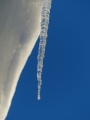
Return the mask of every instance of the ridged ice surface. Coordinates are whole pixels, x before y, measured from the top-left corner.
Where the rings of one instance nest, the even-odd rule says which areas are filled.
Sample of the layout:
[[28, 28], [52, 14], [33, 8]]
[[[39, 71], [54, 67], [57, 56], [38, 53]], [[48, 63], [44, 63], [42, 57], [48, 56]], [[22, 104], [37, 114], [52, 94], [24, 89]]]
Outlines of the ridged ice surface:
[[40, 93], [42, 82], [42, 74], [43, 62], [45, 51], [46, 43], [47, 35], [49, 20], [50, 11], [51, 5], [51, 1], [53, 0], [42, 0], [42, 5], [41, 20], [41, 25], [40, 40], [39, 47], [37, 59], [38, 60], [37, 69], [37, 73], [38, 87], [38, 100], [40, 100]]

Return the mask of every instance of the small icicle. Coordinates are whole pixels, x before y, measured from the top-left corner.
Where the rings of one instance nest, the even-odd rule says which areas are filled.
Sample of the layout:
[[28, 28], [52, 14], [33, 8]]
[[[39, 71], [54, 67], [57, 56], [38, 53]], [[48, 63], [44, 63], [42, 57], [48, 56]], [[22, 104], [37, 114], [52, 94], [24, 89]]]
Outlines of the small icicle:
[[42, 82], [42, 74], [43, 62], [45, 51], [46, 43], [47, 35], [49, 20], [50, 12], [51, 4], [52, 0], [42, 0], [42, 5], [41, 20], [41, 25], [40, 40], [38, 52], [37, 61], [38, 59], [37, 68], [37, 73], [38, 87], [38, 100], [40, 100], [40, 94]]

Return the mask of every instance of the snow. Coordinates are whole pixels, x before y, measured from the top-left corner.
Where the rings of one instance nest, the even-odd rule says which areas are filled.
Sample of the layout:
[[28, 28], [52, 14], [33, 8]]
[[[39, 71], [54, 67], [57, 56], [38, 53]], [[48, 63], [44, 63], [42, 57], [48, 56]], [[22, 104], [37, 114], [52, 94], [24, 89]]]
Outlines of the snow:
[[0, 2], [0, 120], [5, 120], [6, 117], [11, 104], [12, 99], [15, 92], [16, 86], [19, 79], [21, 73], [28, 58], [31, 53], [34, 46], [37, 40], [40, 33], [41, 12], [41, 1], [43, 0], [3, 0], [1, 1]]

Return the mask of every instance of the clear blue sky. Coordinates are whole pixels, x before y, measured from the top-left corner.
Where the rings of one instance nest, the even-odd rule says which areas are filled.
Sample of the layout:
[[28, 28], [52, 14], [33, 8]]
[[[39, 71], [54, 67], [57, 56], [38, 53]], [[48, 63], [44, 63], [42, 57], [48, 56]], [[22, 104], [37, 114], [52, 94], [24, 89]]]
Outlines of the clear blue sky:
[[41, 99], [39, 102], [37, 99], [37, 82], [36, 75], [37, 59], [38, 41], [32, 53], [32, 54], [28, 60], [24, 70], [23, 70], [22, 74], [18, 83], [17, 90], [13, 99], [12, 105], [9, 112], [8, 116], [6, 120], [61, 120], [90, 120], [90, 1], [88, 0], [53, 0], [51, 14], [49, 27], [47, 44], [46, 48], [46, 52], [44, 61], [43, 76], [43, 82], [41, 94]]

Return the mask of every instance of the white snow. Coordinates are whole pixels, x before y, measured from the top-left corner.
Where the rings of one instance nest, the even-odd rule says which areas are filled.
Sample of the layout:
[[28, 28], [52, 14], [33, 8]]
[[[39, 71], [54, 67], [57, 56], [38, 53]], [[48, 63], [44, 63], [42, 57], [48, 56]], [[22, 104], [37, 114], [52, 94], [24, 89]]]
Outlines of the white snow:
[[24, 66], [37, 40], [40, 33], [41, 12], [41, 1], [43, 0], [1, 0], [0, 3], [0, 120], [5, 120], [6, 117], [15, 91], [18, 80]]

